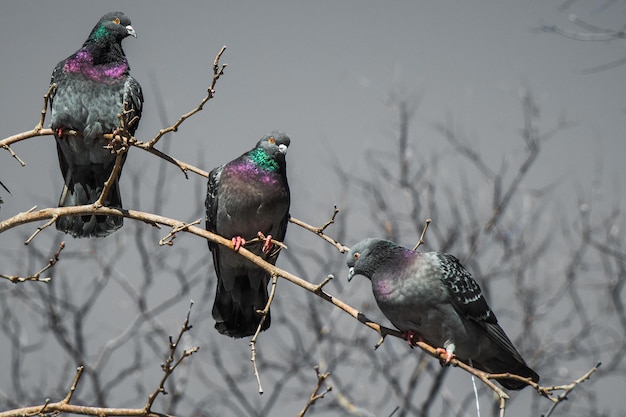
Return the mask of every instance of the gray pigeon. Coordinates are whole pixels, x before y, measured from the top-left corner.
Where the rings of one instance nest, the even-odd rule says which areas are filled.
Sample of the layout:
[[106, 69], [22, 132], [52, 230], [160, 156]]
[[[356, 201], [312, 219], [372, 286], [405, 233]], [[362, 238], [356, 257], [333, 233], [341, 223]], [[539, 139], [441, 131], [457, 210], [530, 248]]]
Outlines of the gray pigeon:
[[[262, 317], [257, 311], [264, 308], [268, 300], [267, 286], [271, 277], [268, 273], [236, 253], [243, 246], [273, 264], [277, 261], [278, 250], [273, 249], [270, 238], [280, 241], [284, 240], [289, 217], [290, 195], [286, 174], [285, 155], [291, 140], [285, 133], [274, 131], [264, 136], [251, 151], [228, 163], [212, 170], [209, 175], [206, 203], [206, 229], [232, 240], [235, 250], [209, 242], [217, 278], [217, 289], [212, 314], [216, 322], [215, 327], [220, 333], [237, 338], [254, 335]], [[262, 232], [267, 239], [246, 245], [246, 241], [259, 237], [257, 232]], [[261, 329], [266, 330], [270, 325], [270, 316], [268, 313]]]
[[[385, 315], [398, 329], [405, 332], [410, 343], [413, 339], [422, 340], [432, 346], [445, 349], [449, 360], [452, 356], [481, 370], [491, 373], [509, 373], [529, 378], [538, 383], [539, 377], [525, 362], [499, 324], [493, 312], [489, 307], [477, 283], [454, 256], [436, 252], [423, 253], [404, 248], [389, 241], [378, 239], [366, 239], [356, 244], [348, 253], [349, 281], [355, 275], [364, 275], [370, 279], [377, 304]], [[508, 389], [517, 390], [524, 388], [527, 384], [511, 379], [499, 379], [500, 384]]]
[[[110, 12], [100, 19], [81, 48], [66, 59], [58, 63], [52, 74], [51, 83], [57, 85], [51, 96], [51, 127], [55, 133], [59, 162], [65, 183], [59, 202], [59, 207], [64, 207], [91, 204], [99, 198], [105, 182], [112, 172], [116, 155], [106, 148], [107, 142], [101, 135], [114, 132], [120, 125], [119, 115], [125, 111], [126, 129], [133, 135], [141, 117], [143, 98], [140, 85], [129, 73], [129, 65], [120, 42], [128, 36], [136, 36], [129, 18], [123, 12]], [[56, 221], [56, 228], [75, 237], [107, 236], [122, 226], [123, 218], [116, 216], [99, 216], [87, 215], [62, 217]], [[115, 178], [104, 205], [118, 208], [122, 207], [118, 178]], [[66, 134], [70, 129], [78, 132], [79, 136], [71, 136]]]

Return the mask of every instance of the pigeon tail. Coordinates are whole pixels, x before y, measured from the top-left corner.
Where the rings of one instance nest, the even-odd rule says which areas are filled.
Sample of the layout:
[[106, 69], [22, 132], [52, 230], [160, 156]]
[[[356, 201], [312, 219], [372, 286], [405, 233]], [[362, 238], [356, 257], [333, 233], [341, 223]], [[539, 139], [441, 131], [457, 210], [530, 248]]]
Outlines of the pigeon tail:
[[[212, 315], [216, 322], [215, 327], [219, 333], [235, 338], [241, 338], [254, 335], [263, 317], [257, 310], [263, 310], [268, 302], [267, 278], [257, 279], [253, 280], [262, 283], [256, 287], [250, 285], [251, 277], [244, 275], [237, 275], [234, 280], [237, 284], [230, 290], [225, 288], [223, 281], [218, 279], [218, 286], [212, 311]], [[270, 327], [271, 319], [270, 315], [268, 311], [261, 329], [263, 331]]]
[[[100, 163], [82, 166], [76, 165], [67, 170], [65, 177], [66, 182], [59, 203], [59, 207], [67, 207], [84, 205], [93, 203], [98, 199], [102, 192], [104, 184], [111, 174], [111, 166], [106, 167]], [[124, 218], [119, 216], [83, 215], [81, 216], [67, 216], [59, 218], [55, 223], [58, 230], [78, 238], [87, 237], [105, 237], [122, 227]], [[103, 204], [108, 207], [122, 208], [121, 196], [118, 181], [116, 177]]]
[[[531, 379], [533, 381], [538, 383], [540, 376], [524, 363], [520, 363], [512, 358], [510, 359], [499, 357], [493, 357], [480, 361], [482, 362], [473, 361], [473, 366], [479, 369], [492, 374], [508, 373]], [[498, 382], [507, 389], [512, 390], [521, 390], [528, 385], [524, 382], [512, 379], [498, 379]]]

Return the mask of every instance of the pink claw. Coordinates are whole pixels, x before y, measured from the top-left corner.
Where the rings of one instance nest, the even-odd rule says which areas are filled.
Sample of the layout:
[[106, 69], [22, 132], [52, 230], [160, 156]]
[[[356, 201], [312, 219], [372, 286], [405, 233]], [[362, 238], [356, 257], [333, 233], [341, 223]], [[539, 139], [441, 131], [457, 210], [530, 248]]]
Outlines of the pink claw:
[[235, 236], [230, 240], [232, 240], [233, 246], [233, 250], [237, 252], [238, 252], [241, 247], [246, 244], [246, 240], [240, 236]]
[[272, 249], [273, 245], [272, 241], [271, 243], [272, 237], [271, 235], [267, 235], [265, 238], [264, 243], [262, 248], [262, 252], [264, 253], [268, 253]]
[[442, 355], [440, 354], [445, 354], [446, 356], [444, 363], [444, 364], [448, 364], [454, 357], [454, 353], [443, 348], [437, 348], [436, 350], [437, 354]]

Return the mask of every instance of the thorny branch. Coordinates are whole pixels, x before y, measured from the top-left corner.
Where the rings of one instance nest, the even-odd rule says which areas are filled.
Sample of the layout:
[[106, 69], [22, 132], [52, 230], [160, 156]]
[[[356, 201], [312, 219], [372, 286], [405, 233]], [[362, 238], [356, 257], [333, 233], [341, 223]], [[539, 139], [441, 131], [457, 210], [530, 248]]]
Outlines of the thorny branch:
[[[35, 208], [0, 222], [0, 233], [15, 226], [36, 221], [51, 219], [38, 229], [27, 241], [31, 240], [42, 230], [53, 223], [59, 216], [70, 215], [100, 214], [121, 216], [142, 221], [157, 227], [164, 224], [173, 230], [159, 243], [172, 246], [175, 235], [182, 230], [222, 245], [232, 248], [232, 242], [195, 226], [199, 221], [187, 223], [148, 213], [131, 210], [122, 210], [101, 206], [106, 195], [104, 191], [99, 200], [94, 204], [74, 207], [52, 208], [35, 211]], [[116, 409], [73, 406], [69, 402], [82, 374], [82, 368], [79, 368], [73, 384], [65, 399], [59, 402], [0, 413], [0, 417], [61, 412], [90, 415], [119, 415], [156, 416], [150, 409], [158, 395], [165, 392], [165, 382], [179, 364], [187, 357], [197, 351], [198, 347], [187, 350], [175, 361], [174, 354], [183, 334], [190, 329], [189, 322], [191, 307], [176, 341], [170, 340], [170, 355], [162, 367], [165, 374], [156, 390], [152, 393], [143, 409]], [[376, 347], [380, 346], [387, 335], [403, 338], [403, 334], [396, 330], [387, 328], [370, 320], [359, 311], [323, 290], [324, 286], [333, 278], [330, 274], [321, 284], [315, 285], [272, 265], [242, 247], [239, 254], [272, 274], [272, 288], [268, 302], [261, 314], [266, 314], [274, 296], [277, 280], [279, 276], [305, 289], [337, 307], [380, 334], [381, 338]], [[219, 61], [224, 51], [224, 46], [215, 58], [213, 79], [207, 95], [195, 109], [179, 118], [175, 124], [161, 131], [149, 142], [141, 142], [132, 137], [124, 135], [116, 163], [116, 167], [121, 164], [122, 153], [127, 151], [128, 145], [139, 147], [176, 165], [185, 173], [189, 170], [203, 176], [209, 176], [206, 172], [170, 157], [152, 147], [168, 132], [175, 132], [186, 119], [201, 111], [205, 103], [213, 97], [215, 84], [222, 74], [227, 64], [220, 66]], [[590, 377], [597, 369], [598, 364], [578, 380], [568, 385], [551, 387], [542, 387], [525, 378], [509, 374], [489, 375], [453, 358], [450, 364], [461, 368], [479, 378], [498, 395], [502, 412], [508, 395], [493, 383], [492, 379], [508, 378], [520, 380], [535, 388], [539, 394], [554, 402], [547, 415], [579, 384]], [[492, 217], [486, 227], [487, 231], [497, 221], [502, 207], [507, 205], [510, 192], [515, 190], [526, 171], [526, 166], [533, 162], [537, 146], [545, 137], [536, 137], [534, 130], [525, 130], [528, 149], [528, 158], [522, 165], [504, 197], [498, 200]], [[52, 130], [42, 128], [49, 96], [54, 86], [51, 86], [44, 98], [44, 107], [39, 124], [33, 130], [9, 137], [0, 142], [0, 147], [7, 149], [16, 160], [25, 165], [11, 149], [9, 145], [28, 138], [53, 134]], [[330, 220], [320, 227], [314, 227], [294, 218], [289, 218], [291, 222], [319, 236], [343, 253], [350, 249], [324, 233], [326, 228], [333, 223], [339, 211], [336, 206]], [[314, 401], [322, 397], [330, 388], [319, 395], [320, 385], [327, 376], [321, 379], [317, 368], [318, 384], [301, 416]], [[250, 344], [260, 394], [263, 392], [256, 367], [255, 344], [260, 330], [260, 326]], [[432, 356], [441, 359], [436, 349], [418, 341], [417, 346]], [[416, 248], [421, 244], [429, 224], [428, 219]], [[62, 248], [61, 246], [54, 261], [45, 268], [40, 273], [54, 265]], [[105, 135], [106, 140], [119, 139], [120, 135]], [[456, 143], [457, 149], [462, 152], [470, 150]], [[564, 394], [554, 397], [553, 392], [563, 390]], [[107, 183], [118, 174], [115, 169]], [[466, 153], [471, 160], [474, 154]]]
[[[386, 336], [390, 335], [404, 339], [403, 333], [393, 329], [387, 328], [367, 318], [363, 313], [334, 296], [326, 292], [321, 288], [325, 283], [315, 285], [273, 265], [243, 247], [237, 252], [242, 256], [271, 274], [274, 278], [281, 277], [327, 301], [381, 335], [381, 339], [375, 346], [380, 346]], [[233, 245], [232, 241], [198, 227], [189, 225], [183, 222], [153, 214], [131, 210], [121, 210], [103, 207], [93, 209], [88, 206], [65, 207], [63, 210], [71, 209], [72, 214], [84, 214], [121, 215], [131, 219], [140, 220], [153, 225], [164, 225], [199, 236], [232, 249]], [[542, 395], [552, 399], [550, 394], [556, 390], [567, 389], [562, 387], [542, 387], [526, 378], [510, 374], [491, 374], [481, 371], [453, 358], [450, 362], [451, 366], [456, 366], [477, 377], [497, 394], [502, 403], [508, 398], [507, 394], [490, 380], [506, 378], [519, 380], [526, 383], [534, 388]], [[44, 219], [54, 215], [54, 211], [62, 209], [44, 209], [20, 214], [21, 218], [0, 223], [0, 232], [16, 225]], [[430, 355], [441, 360], [445, 359], [445, 353], [440, 353], [433, 347], [421, 342], [416, 342], [415, 345]], [[275, 292], [275, 284], [271, 290]], [[251, 347], [255, 345], [251, 343]]]
[[53, 256], [49, 261], [47, 265], [42, 268], [41, 270], [34, 274], [26, 277], [22, 277], [15, 275], [10, 275], [0, 274], [0, 278], [4, 278], [14, 283], [29, 281], [35, 281], [47, 283], [51, 281], [51, 277], [40, 277], [43, 273], [52, 267], [58, 262], [61, 251], [65, 248], [65, 242], [61, 242], [58, 249]]
[[153, 139], [146, 143], [138, 142], [134, 145], [143, 148], [151, 148], [166, 134], [170, 132], [176, 132], [182, 123], [187, 119], [202, 110], [204, 105], [211, 99], [214, 97], [215, 91], [214, 89], [218, 80], [223, 74], [227, 64], [220, 65], [219, 61], [226, 49], [226, 46], [223, 46], [216, 56], [213, 65], [213, 77], [212, 82], [207, 91], [207, 94], [197, 107], [180, 117], [176, 123], [169, 127], [160, 130], [158, 134]]
[[170, 337], [169, 346], [170, 353], [162, 367], [164, 374], [158, 386], [155, 390], [149, 397], [146, 405], [142, 408], [130, 409], [132, 408], [109, 408], [74, 405], [70, 404], [73, 395], [77, 388], [81, 377], [85, 368], [82, 366], [78, 367], [74, 380], [65, 398], [61, 401], [52, 403], [48, 400], [42, 405], [27, 407], [1, 412], [0, 417], [18, 417], [61, 414], [60, 413], [95, 416], [125, 416], [148, 417], [162, 417], [163, 415], [152, 411], [151, 408], [158, 395], [163, 394], [167, 394], [164, 387], [166, 382], [173, 372], [184, 360], [200, 349], [196, 347], [185, 350], [177, 360], [174, 356], [184, 334], [189, 331], [192, 327], [189, 323], [190, 314], [193, 303], [192, 302], [187, 313], [184, 323], [175, 341]]

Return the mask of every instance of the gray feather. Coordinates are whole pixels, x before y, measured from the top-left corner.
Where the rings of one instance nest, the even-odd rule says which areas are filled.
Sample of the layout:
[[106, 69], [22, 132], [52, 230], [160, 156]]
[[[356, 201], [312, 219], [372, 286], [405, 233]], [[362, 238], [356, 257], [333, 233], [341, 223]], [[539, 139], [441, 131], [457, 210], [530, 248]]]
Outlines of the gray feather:
[[[50, 82], [57, 85], [51, 96], [51, 127], [55, 132], [59, 162], [65, 183], [59, 203], [60, 207], [83, 205], [95, 202], [102, 192], [104, 183], [110, 176], [117, 156], [105, 147], [108, 143], [100, 135], [115, 132], [120, 126], [119, 115], [124, 112], [127, 130], [132, 134], [136, 131], [142, 111], [143, 97], [140, 85], [129, 73], [130, 68], [121, 45], [122, 38], [136, 35], [127, 16], [120, 12], [112, 12], [105, 15], [99, 20], [81, 49], [56, 65]], [[59, 218], [56, 223], [56, 228], [75, 237], [106, 236], [123, 226], [122, 216], [72, 216]], [[114, 181], [104, 205], [111, 207], [122, 208], [118, 177]], [[68, 136], [63, 133], [71, 130], [78, 132], [78, 136]]]
[[[540, 378], [526, 363], [498, 323], [496, 316], [489, 307], [477, 283], [454, 256], [435, 252], [422, 253], [401, 247], [389, 241], [378, 239], [368, 239], [355, 244], [348, 254], [347, 263], [350, 269], [350, 277], [358, 274], [366, 276], [371, 280], [374, 296], [382, 312], [399, 330], [417, 332], [432, 346], [452, 350], [458, 359], [490, 373], [510, 373], [530, 378], [536, 382]], [[500, 379], [500, 384], [509, 389], [523, 389], [525, 384], [514, 380]]]

